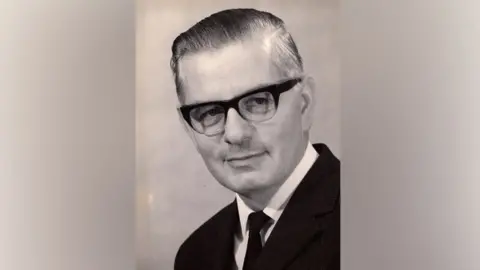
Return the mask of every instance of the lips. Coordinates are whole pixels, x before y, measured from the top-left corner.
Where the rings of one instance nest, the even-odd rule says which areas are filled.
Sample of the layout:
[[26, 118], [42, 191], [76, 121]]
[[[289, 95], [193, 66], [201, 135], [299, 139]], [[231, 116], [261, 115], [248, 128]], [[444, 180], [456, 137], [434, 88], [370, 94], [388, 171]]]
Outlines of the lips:
[[244, 155], [234, 156], [228, 157], [227, 156], [226, 161], [231, 162], [240, 161], [244, 161], [248, 160], [252, 158], [258, 157], [263, 155], [266, 152], [257, 152], [259, 153], [255, 153]]

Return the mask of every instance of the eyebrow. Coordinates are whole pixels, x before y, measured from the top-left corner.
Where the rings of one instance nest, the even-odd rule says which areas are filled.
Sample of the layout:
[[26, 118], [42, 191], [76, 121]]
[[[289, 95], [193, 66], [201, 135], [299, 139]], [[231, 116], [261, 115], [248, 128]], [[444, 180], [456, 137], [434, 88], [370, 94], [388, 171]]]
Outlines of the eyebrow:
[[182, 107], [191, 107], [211, 104], [218, 103], [228, 102], [239, 98], [247, 96], [256, 92], [268, 91], [270, 89], [276, 87], [289, 81], [299, 79], [297, 78], [290, 78], [292, 79], [287, 79], [279, 80], [278, 82], [272, 83], [259, 84], [256, 86], [251, 88], [247, 91], [241, 94], [239, 94], [229, 99], [217, 100], [208, 101], [192, 103], [192, 104], [183, 105]]

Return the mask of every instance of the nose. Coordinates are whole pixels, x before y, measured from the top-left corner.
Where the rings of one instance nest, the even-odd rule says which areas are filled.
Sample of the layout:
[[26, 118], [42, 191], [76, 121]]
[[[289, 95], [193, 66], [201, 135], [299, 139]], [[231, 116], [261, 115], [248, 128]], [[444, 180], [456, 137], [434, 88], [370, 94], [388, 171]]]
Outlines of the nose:
[[224, 139], [226, 143], [238, 145], [246, 143], [251, 140], [252, 132], [252, 128], [246, 120], [242, 118], [236, 110], [231, 107], [227, 113], [225, 127]]

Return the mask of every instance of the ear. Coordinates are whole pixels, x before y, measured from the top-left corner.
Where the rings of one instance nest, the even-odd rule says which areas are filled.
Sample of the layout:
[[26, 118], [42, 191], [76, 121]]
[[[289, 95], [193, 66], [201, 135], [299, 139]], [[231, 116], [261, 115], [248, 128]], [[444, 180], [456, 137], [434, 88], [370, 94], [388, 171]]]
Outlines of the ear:
[[196, 135], [190, 126], [183, 117], [182, 113], [181, 113], [180, 109], [177, 109], [177, 114], [182, 125], [185, 131], [190, 138], [196, 148], [197, 148], [198, 144], [196, 140]]
[[315, 107], [315, 82], [313, 78], [307, 75], [302, 82], [303, 86], [301, 92], [301, 107], [302, 121], [302, 125], [304, 132], [308, 132], [313, 124], [313, 119]]

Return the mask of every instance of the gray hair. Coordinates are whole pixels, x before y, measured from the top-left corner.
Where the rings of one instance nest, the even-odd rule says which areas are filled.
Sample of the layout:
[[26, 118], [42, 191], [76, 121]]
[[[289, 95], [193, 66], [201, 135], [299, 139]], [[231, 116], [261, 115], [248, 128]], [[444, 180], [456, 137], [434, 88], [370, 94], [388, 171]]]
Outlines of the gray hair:
[[220, 49], [229, 44], [243, 41], [248, 38], [258, 38], [262, 40], [263, 48], [269, 53], [273, 63], [287, 76], [293, 76], [303, 73], [303, 62], [296, 45], [290, 33], [286, 30], [285, 23], [281, 19], [270, 13], [253, 9], [229, 9], [215, 13], [193, 25], [190, 29], [180, 34], [174, 41], [172, 47], [172, 56], [170, 61], [170, 65], [174, 78], [178, 97], [183, 103], [182, 84], [179, 72], [179, 61], [186, 55], [203, 51]]

